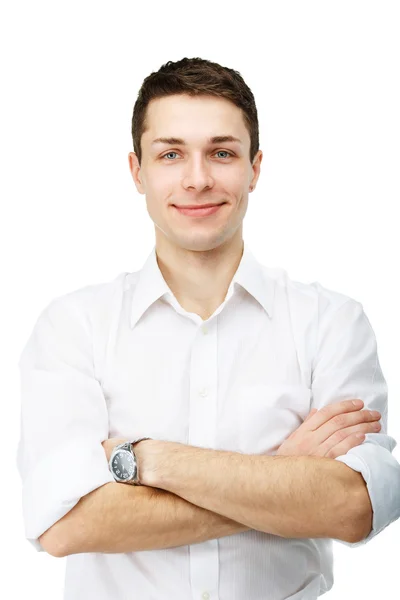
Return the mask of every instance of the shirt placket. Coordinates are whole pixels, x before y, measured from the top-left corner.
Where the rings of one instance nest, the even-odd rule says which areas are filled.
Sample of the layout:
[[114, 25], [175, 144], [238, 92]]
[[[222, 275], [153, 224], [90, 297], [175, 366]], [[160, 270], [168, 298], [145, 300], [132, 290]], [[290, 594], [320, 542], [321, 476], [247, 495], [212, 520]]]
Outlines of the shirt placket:
[[[190, 367], [190, 399], [189, 422], [188, 445], [215, 449], [217, 418], [217, 378], [218, 374], [217, 349], [217, 319], [214, 318], [201, 325], [193, 342]], [[218, 539], [214, 539], [189, 546], [190, 556], [190, 577], [193, 600], [218, 600], [219, 562]]]

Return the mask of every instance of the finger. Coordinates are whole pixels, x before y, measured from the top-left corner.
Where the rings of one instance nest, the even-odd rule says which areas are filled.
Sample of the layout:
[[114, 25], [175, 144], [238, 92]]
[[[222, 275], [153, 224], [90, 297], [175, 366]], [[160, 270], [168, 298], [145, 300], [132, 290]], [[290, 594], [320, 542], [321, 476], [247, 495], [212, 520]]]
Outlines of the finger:
[[332, 418], [315, 430], [307, 434], [312, 437], [312, 444], [315, 449], [326, 442], [330, 447], [340, 443], [342, 439], [355, 431], [369, 432], [374, 431], [369, 426], [379, 421], [381, 417], [380, 412], [375, 416], [368, 410], [362, 411], [358, 410], [347, 413], [341, 413]]
[[315, 415], [315, 411], [316, 413], [318, 409], [314, 408], [313, 408], [304, 420], [303, 422], [306, 422], [309, 418], [313, 416], [314, 413]]
[[353, 400], [347, 400], [346, 401], [336, 402], [325, 406], [318, 410], [310, 419], [306, 419], [298, 429], [304, 431], [314, 431], [330, 420], [334, 416], [344, 413], [359, 411], [364, 405], [363, 401], [359, 400], [354, 400], [357, 404], [353, 404]]
[[345, 455], [350, 449], [355, 447], [363, 443], [365, 439], [365, 434], [358, 432], [350, 435], [340, 443], [333, 447], [325, 453], [320, 455], [330, 458], [336, 458]]
[[364, 435], [368, 433], [378, 433], [381, 429], [381, 424], [378, 422], [367, 422], [344, 428], [337, 431], [318, 446], [319, 450], [318, 455], [325, 456], [330, 456], [329, 453], [333, 448], [342, 448], [342, 443], [358, 434]]

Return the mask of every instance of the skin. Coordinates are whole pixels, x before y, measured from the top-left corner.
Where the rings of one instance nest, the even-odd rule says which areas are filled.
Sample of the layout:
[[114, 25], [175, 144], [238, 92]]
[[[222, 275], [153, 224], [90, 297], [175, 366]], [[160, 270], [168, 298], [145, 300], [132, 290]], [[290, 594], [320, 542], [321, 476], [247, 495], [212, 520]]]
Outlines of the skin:
[[[150, 101], [147, 111], [147, 129], [141, 138], [142, 160], [140, 166], [136, 153], [129, 153], [129, 166], [137, 191], [145, 195], [148, 212], [155, 226], [156, 251], [158, 264], [164, 278], [180, 304], [186, 311], [196, 313], [204, 319], [208, 318], [224, 300], [230, 283], [239, 265], [243, 251], [242, 224], [247, 210], [249, 191], [255, 188], [260, 172], [262, 150], [258, 151], [252, 164], [249, 157], [250, 138], [241, 109], [228, 100], [211, 96], [191, 97], [183, 93]], [[172, 205], [189, 205], [228, 202], [215, 214], [200, 219], [180, 214]], [[219, 135], [233, 135], [242, 142], [226, 142], [210, 145], [207, 139]], [[185, 139], [186, 145], [159, 143], [153, 146], [152, 141], [157, 137], [173, 137]]]

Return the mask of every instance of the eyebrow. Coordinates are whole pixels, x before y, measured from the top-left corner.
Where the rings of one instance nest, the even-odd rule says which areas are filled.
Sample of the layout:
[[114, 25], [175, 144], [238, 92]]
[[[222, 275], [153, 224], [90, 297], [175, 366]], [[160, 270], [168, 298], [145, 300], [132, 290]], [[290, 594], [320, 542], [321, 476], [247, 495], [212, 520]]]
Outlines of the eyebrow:
[[[218, 144], [226, 142], [237, 142], [242, 145], [243, 145], [242, 141], [238, 138], [231, 135], [221, 135], [215, 136], [207, 139], [208, 144]], [[186, 143], [183, 139], [174, 137], [160, 137], [152, 141], [151, 145], [156, 145], [154, 144], [161, 143], [171, 145], [186, 145]]]

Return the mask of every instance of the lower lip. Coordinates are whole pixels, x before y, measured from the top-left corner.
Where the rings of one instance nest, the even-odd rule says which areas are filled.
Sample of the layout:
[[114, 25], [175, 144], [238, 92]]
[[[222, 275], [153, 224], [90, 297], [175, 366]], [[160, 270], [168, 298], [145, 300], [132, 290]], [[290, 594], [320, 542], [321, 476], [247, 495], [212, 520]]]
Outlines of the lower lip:
[[194, 208], [196, 209], [188, 208], [180, 208], [175, 206], [175, 207], [181, 214], [193, 217], [201, 217], [210, 215], [216, 213], [221, 206], [225, 205], [223, 204], [219, 205], [217, 205], [212, 207], [204, 208]]

